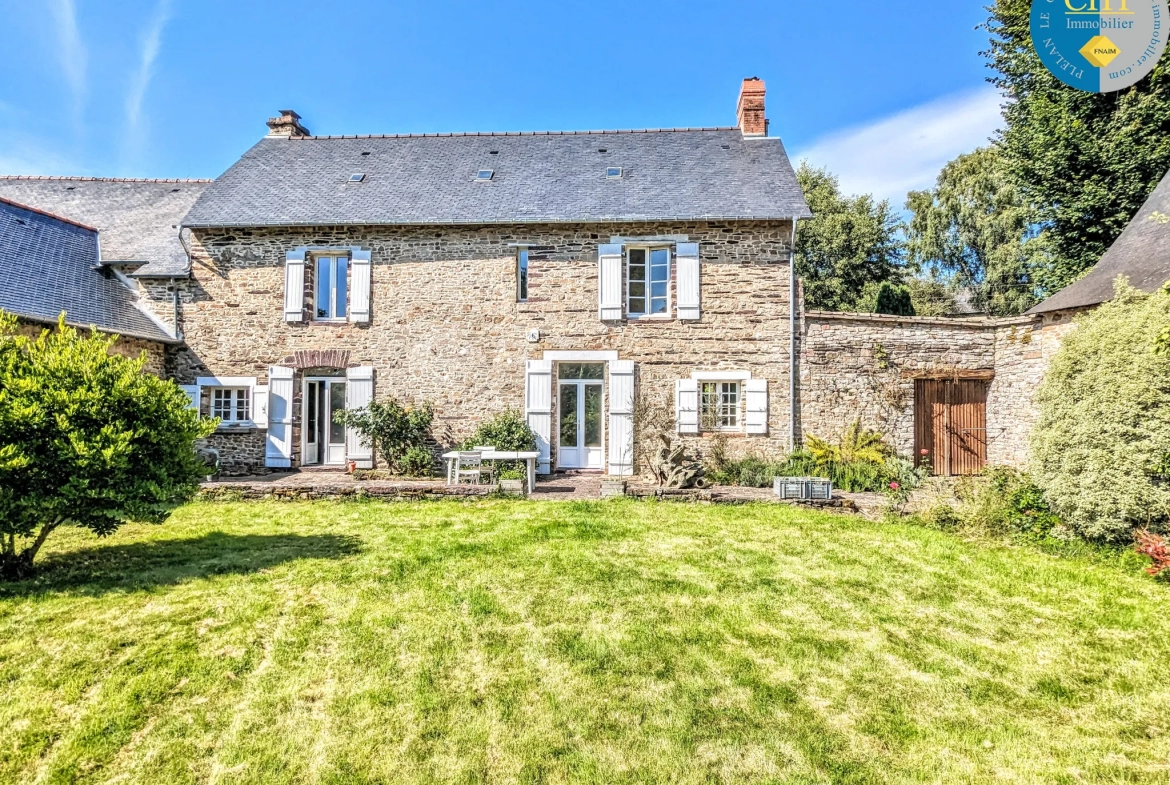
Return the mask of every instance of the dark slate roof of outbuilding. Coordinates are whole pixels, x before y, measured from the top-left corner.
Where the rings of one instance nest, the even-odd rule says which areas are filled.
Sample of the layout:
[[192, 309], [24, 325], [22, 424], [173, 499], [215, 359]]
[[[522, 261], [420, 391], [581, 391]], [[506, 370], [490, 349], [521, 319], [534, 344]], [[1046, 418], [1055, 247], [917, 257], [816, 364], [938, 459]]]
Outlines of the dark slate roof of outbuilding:
[[1114, 294], [1114, 282], [1120, 276], [1126, 276], [1132, 286], [1142, 291], [1153, 292], [1170, 280], [1170, 173], [1168, 173], [1114, 243], [1088, 274], [1033, 308], [1027, 313], [1035, 314], [1093, 306], [1112, 299]]
[[186, 253], [178, 237], [180, 221], [211, 181], [201, 180], [144, 180], [91, 178], [0, 176], [0, 197], [50, 212], [97, 228], [100, 232], [103, 259], [109, 262], [144, 262], [131, 275], [150, 277], [186, 276], [188, 268]]
[[[301, 225], [465, 224], [742, 219], [781, 219], [810, 215], [782, 142], [777, 138], [746, 138], [735, 128], [644, 131], [373, 136], [369, 137], [265, 137], [204, 191], [182, 223], [189, 227]], [[606, 167], [623, 167], [621, 179], [606, 179]], [[476, 181], [476, 172], [487, 168], [494, 172], [490, 181]], [[348, 182], [353, 174], [364, 174], [362, 182]]]
[[66, 219], [0, 199], [0, 309], [32, 320], [55, 323], [62, 311], [66, 312], [66, 322], [81, 327], [94, 326], [104, 331], [164, 342], [174, 341], [162, 328], [136, 307], [134, 294], [111, 273], [97, 268], [99, 259], [98, 232], [94, 229]]

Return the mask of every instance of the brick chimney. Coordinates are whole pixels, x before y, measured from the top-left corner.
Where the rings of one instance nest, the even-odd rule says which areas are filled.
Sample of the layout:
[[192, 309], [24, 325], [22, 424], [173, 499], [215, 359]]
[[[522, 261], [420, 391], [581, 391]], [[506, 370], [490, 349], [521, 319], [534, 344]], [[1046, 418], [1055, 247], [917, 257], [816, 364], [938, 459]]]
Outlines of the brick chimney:
[[745, 136], [767, 136], [768, 122], [765, 116], [765, 82], [757, 77], [751, 77], [743, 80], [737, 106], [737, 116], [738, 126]]
[[288, 109], [282, 109], [279, 117], [267, 119], [267, 125], [270, 129], [268, 136], [280, 137], [311, 136], [309, 130], [302, 125], [300, 116], [295, 111]]

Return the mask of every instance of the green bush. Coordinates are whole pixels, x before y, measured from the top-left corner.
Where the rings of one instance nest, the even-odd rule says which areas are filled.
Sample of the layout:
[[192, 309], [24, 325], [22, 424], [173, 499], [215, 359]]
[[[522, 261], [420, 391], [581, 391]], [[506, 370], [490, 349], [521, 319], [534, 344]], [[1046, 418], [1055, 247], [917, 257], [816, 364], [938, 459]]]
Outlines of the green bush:
[[46, 329], [36, 338], [19, 335], [15, 318], [0, 311], [0, 579], [31, 574], [37, 554], [48, 536], [60, 526], [77, 526], [106, 537], [126, 522], [163, 523], [174, 509], [192, 499], [209, 469], [195, 451], [195, 441], [214, 432], [217, 419], [200, 420], [185, 393], [176, 385], [144, 371], [145, 355], [134, 359], [111, 354], [115, 337], [77, 331], [64, 325], [64, 314], [54, 330]]
[[961, 478], [956, 486], [956, 494], [960, 502], [959, 514], [965, 527], [978, 532], [994, 535], [1018, 534], [1043, 538], [1053, 533], [1061, 523], [1046, 502], [1043, 492], [1028, 475], [1010, 467], [991, 466], [978, 476]]
[[533, 451], [537, 449], [537, 437], [520, 411], [510, 409], [497, 414], [480, 424], [471, 436], [463, 442], [461, 449], [469, 449], [481, 445], [490, 445], [501, 451]]
[[758, 456], [748, 456], [736, 460], [727, 459], [718, 464], [708, 464], [706, 477], [715, 484], [751, 487], [770, 487], [777, 476], [822, 477], [831, 480], [835, 488], [848, 492], [880, 492], [886, 490], [891, 482], [897, 482], [907, 490], [915, 488], [922, 482], [922, 474], [910, 461], [890, 456], [877, 463], [866, 460], [854, 460], [843, 462], [819, 459], [808, 452], [797, 450], [784, 461], [769, 461]]
[[398, 467], [402, 474], [412, 477], [429, 477], [433, 474], [434, 458], [432, 454], [427, 448], [419, 446], [411, 446], [403, 453], [398, 463]]
[[1038, 392], [1039, 417], [1031, 438], [1033, 474], [1053, 512], [1073, 531], [1091, 540], [1128, 541], [1134, 528], [1165, 522], [1170, 515], [1170, 484], [1166, 475], [1165, 458], [1170, 452], [1170, 357], [1156, 350], [1156, 338], [1170, 326], [1170, 293], [1164, 290], [1148, 296], [1120, 282], [1113, 300], [1078, 318], [1077, 327], [1065, 339]]
[[[460, 449], [469, 450], [481, 445], [490, 445], [500, 451], [535, 451], [537, 447], [537, 436], [528, 424], [522, 412], [514, 409], [508, 409], [493, 416], [479, 425], [470, 437], [463, 442]], [[497, 462], [495, 470], [498, 479], [517, 479], [526, 477], [526, 464], [520, 461], [515, 462]]]
[[403, 461], [407, 453], [416, 447], [425, 449], [434, 415], [433, 405], [428, 401], [418, 406], [404, 405], [395, 399], [391, 398], [383, 402], [373, 401], [365, 407], [352, 410], [343, 410], [335, 413], [334, 421], [352, 428], [372, 444], [374, 449], [387, 463], [392, 471], [402, 473], [406, 472]]

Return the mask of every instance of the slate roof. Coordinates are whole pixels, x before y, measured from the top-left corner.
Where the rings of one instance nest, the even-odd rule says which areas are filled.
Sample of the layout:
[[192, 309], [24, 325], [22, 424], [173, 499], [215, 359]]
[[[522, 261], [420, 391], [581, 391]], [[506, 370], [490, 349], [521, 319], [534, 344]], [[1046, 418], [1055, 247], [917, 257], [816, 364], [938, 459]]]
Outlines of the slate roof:
[[1125, 275], [1133, 287], [1146, 292], [1153, 292], [1170, 280], [1170, 173], [1167, 173], [1146, 202], [1097, 264], [1083, 277], [1030, 310], [1029, 314], [1039, 314], [1058, 310], [1080, 308], [1097, 305], [1113, 298], [1115, 278]]
[[134, 293], [109, 271], [98, 269], [99, 249], [97, 230], [53, 215], [0, 199], [0, 309], [37, 321], [55, 323], [63, 310], [69, 324], [84, 327], [94, 326], [104, 331], [170, 343], [175, 342], [163, 329], [136, 306]]
[[[553, 222], [615, 222], [720, 219], [783, 219], [810, 215], [782, 142], [777, 138], [745, 138], [737, 128], [645, 131], [264, 138], [204, 191], [182, 223], [188, 227], [300, 225], [475, 224]], [[623, 167], [622, 178], [606, 179], [606, 167]], [[475, 181], [481, 168], [494, 171], [490, 181]], [[364, 174], [362, 182], [348, 182], [352, 174]]]
[[0, 176], [0, 197], [50, 212], [99, 229], [103, 260], [107, 262], [146, 262], [130, 274], [145, 277], [187, 276], [188, 260], [178, 236], [180, 221], [210, 181], [200, 180], [133, 180], [127, 179]]

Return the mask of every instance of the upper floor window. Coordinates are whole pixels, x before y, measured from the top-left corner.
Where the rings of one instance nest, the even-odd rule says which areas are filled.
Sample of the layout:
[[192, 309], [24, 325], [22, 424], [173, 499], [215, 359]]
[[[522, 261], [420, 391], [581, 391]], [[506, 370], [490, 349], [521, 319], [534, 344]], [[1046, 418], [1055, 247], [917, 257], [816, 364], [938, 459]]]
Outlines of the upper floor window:
[[629, 248], [627, 252], [627, 311], [629, 316], [669, 316], [670, 251], [668, 248]]
[[225, 423], [247, 422], [251, 420], [250, 389], [246, 387], [233, 388], [227, 387], [219, 387], [212, 390], [211, 405], [211, 415], [220, 419]]
[[522, 302], [528, 300], [528, 285], [529, 261], [527, 249], [520, 249], [517, 256], [517, 299]]
[[741, 427], [740, 410], [741, 394], [739, 381], [703, 381], [700, 390], [700, 422], [702, 430], [738, 431]]
[[316, 320], [345, 320], [347, 315], [347, 289], [349, 260], [348, 256], [316, 256], [315, 261], [315, 281], [314, 312]]

